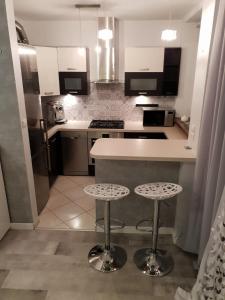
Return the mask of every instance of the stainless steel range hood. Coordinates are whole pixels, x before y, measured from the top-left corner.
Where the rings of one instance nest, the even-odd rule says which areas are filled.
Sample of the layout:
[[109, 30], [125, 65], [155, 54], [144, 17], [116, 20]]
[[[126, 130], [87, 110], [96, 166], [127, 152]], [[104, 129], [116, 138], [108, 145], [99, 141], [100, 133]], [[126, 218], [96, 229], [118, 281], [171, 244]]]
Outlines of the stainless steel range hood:
[[99, 17], [98, 20], [98, 31], [103, 29], [107, 29], [112, 30], [113, 38], [108, 40], [103, 40], [98, 38], [97, 55], [97, 65], [98, 75], [97, 73], [98, 78], [95, 83], [100, 84], [106, 84], [119, 83], [118, 78], [119, 74], [118, 73], [119, 64], [118, 59], [119, 61], [118, 52], [118, 41], [119, 43], [118, 34], [118, 20], [113, 17]]
[[27, 44], [29, 44], [29, 40], [28, 39], [25, 31], [22, 25], [17, 21], [15, 21], [17, 35], [17, 39], [18, 43]]

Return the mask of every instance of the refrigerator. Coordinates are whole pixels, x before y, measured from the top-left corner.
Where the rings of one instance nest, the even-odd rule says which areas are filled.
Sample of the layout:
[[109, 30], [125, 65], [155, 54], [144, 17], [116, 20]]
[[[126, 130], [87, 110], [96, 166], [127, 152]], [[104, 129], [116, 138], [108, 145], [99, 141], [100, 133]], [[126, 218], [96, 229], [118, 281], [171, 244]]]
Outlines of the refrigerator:
[[42, 110], [38, 76], [37, 67], [36, 57], [36, 53], [35, 48], [29, 45], [22, 44], [18, 44], [18, 48], [20, 60], [22, 77], [24, 94], [26, 111], [28, 128], [30, 148], [31, 153], [35, 187], [37, 206], [38, 214], [40, 214], [43, 209], [48, 201], [49, 193], [48, 163], [47, 148], [47, 131], [43, 117]]

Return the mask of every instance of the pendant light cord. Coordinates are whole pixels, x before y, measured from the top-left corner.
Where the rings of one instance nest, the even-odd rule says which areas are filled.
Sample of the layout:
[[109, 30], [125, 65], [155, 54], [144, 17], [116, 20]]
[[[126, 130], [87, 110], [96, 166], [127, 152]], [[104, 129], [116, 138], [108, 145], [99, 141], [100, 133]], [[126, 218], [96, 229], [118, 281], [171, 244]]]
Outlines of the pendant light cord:
[[79, 31], [80, 45], [82, 46], [83, 45], [82, 32], [82, 27], [81, 16], [80, 7], [78, 12], [79, 14]]

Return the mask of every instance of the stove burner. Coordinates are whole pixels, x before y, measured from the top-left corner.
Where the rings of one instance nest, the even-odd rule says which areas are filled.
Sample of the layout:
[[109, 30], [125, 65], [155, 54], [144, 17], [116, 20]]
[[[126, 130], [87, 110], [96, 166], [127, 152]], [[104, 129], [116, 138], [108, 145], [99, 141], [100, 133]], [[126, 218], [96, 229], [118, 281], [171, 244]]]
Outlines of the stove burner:
[[89, 128], [95, 128], [112, 129], [123, 129], [124, 127], [124, 121], [122, 120], [92, 120], [89, 126]]

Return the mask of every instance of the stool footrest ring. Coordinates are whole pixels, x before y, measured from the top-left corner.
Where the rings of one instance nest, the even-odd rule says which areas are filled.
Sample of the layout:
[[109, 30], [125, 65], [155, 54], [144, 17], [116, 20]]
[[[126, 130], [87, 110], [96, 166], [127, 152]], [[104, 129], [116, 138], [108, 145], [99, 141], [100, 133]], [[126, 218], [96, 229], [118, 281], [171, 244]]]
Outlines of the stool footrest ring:
[[[111, 222], [110, 230], [114, 230], [123, 229], [125, 227], [125, 223], [120, 220], [114, 218], [110, 218], [110, 224]], [[103, 229], [104, 229], [104, 218], [100, 218], [96, 219], [96, 225]]]
[[[143, 232], [151, 232], [152, 234], [153, 220], [154, 219], [143, 219], [139, 221], [136, 225], [136, 230]], [[148, 226], [141, 228], [141, 225], [146, 222], [149, 225], [150, 222], [150, 225], [151, 229], [145, 228], [148, 227], [150, 227]]]

